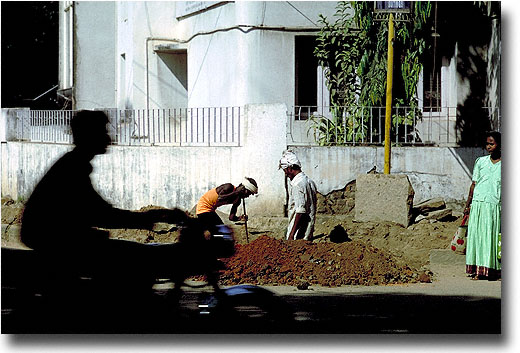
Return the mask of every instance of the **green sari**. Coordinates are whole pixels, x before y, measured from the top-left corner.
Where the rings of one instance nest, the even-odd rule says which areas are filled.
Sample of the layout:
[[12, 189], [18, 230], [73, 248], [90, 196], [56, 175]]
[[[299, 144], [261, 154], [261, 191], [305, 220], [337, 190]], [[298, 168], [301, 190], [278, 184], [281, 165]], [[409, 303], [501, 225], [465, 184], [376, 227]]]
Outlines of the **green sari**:
[[501, 230], [501, 160], [494, 164], [491, 160], [490, 156], [478, 157], [474, 167], [472, 179], [475, 183], [468, 224], [466, 258], [466, 273], [482, 276], [500, 276], [501, 267], [501, 263], [498, 258], [498, 241]]

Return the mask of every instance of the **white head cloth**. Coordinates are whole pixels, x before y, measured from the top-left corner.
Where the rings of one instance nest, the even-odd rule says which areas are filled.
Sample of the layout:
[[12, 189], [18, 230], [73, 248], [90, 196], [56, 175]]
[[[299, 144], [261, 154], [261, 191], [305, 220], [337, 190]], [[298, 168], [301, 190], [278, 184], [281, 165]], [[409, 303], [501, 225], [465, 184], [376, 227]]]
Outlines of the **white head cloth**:
[[258, 192], [258, 188], [253, 184], [245, 177], [243, 181], [242, 180], [242, 185], [248, 190], [252, 193], [255, 194]]
[[279, 167], [283, 169], [285, 169], [293, 165], [298, 165], [301, 169], [301, 164], [296, 155], [290, 150], [288, 150], [283, 152], [282, 157], [280, 161]]

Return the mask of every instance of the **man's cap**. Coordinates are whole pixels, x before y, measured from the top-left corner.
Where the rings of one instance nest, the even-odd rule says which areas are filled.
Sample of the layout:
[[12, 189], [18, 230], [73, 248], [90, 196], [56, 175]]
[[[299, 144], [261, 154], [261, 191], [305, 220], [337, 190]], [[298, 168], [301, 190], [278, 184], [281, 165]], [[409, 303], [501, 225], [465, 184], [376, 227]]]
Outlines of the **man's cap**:
[[279, 163], [279, 168], [285, 169], [294, 165], [298, 165], [301, 169], [301, 164], [295, 153], [290, 150], [288, 150], [283, 152], [282, 157]]
[[[253, 184], [249, 179], [248, 177], [244, 177], [244, 180], [242, 181], [242, 185], [253, 194], [257, 194], [258, 192], [258, 187]], [[252, 178], [251, 180], [253, 180]]]

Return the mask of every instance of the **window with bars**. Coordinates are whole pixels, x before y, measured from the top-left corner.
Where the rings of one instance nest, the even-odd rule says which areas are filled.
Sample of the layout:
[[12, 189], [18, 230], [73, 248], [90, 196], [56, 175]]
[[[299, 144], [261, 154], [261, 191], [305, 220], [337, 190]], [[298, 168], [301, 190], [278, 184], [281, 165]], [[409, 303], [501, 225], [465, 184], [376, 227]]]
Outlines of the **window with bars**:
[[425, 111], [436, 112], [440, 112], [442, 107], [441, 70], [441, 65], [440, 58], [432, 58], [431, 60], [427, 60], [424, 64], [423, 69], [423, 108]]

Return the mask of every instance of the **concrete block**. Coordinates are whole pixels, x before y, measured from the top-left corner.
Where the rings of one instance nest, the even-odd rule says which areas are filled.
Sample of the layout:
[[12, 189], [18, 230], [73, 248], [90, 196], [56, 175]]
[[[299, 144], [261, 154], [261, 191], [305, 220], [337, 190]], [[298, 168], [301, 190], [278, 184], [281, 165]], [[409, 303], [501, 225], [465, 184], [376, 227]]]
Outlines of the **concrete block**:
[[413, 188], [407, 176], [403, 174], [364, 174], [359, 176], [356, 181], [355, 212], [355, 217], [356, 221], [365, 222], [376, 222], [387, 221], [396, 223], [406, 227], [411, 224], [414, 192]]

